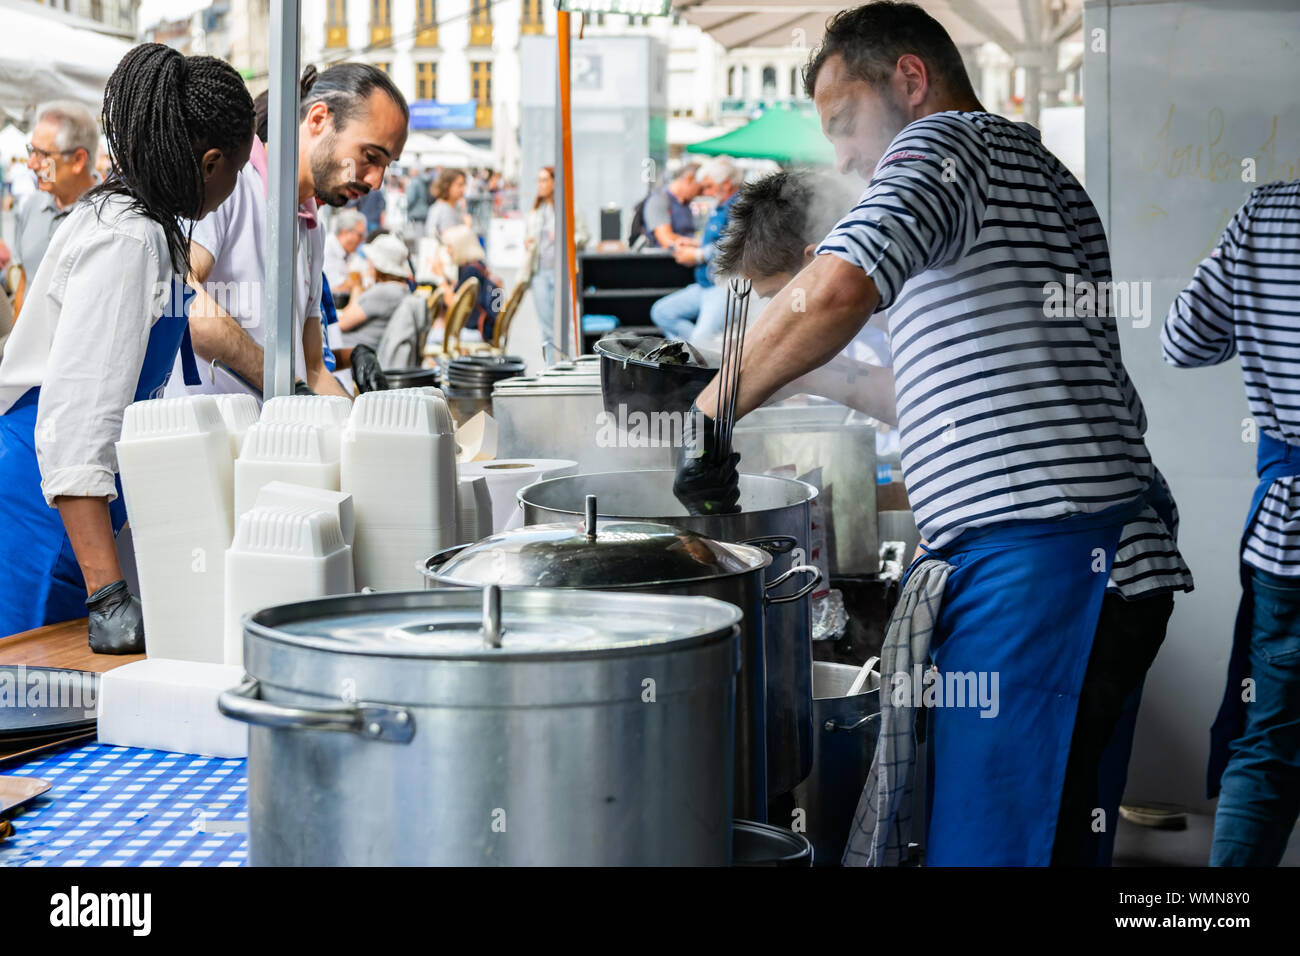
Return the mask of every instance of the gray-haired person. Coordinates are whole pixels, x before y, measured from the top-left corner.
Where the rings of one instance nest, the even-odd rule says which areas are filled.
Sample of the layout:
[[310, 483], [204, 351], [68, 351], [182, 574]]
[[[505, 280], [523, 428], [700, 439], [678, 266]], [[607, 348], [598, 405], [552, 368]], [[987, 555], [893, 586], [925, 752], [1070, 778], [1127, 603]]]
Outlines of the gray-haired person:
[[[708, 347], [720, 336], [725, 316], [725, 288], [713, 282], [710, 265], [715, 252], [715, 243], [727, 221], [728, 210], [744, 178], [743, 173], [729, 157], [717, 157], [701, 166], [694, 178], [703, 193], [715, 201], [715, 207], [706, 224], [701, 238], [697, 240], [693, 235], [677, 236], [672, 247], [677, 263], [694, 267], [695, 282], [656, 301], [650, 309], [651, 320], [669, 336], [688, 338], [697, 345]], [[647, 225], [651, 222], [647, 211]]]
[[347, 269], [348, 260], [364, 242], [366, 235], [366, 221], [364, 215], [353, 209], [341, 209], [333, 218], [330, 233], [325, 240], [324, 255], [324, 273], [333, 295], [337, 299], [342, 295], [348, 295], [355, 291], [352, 286], [353, 281]]
[[28, 167], [37, 175], [38, 191], [24, 197], [17, 205], [13, 264], [20, 267], [14, 298], [14, 314], [21, 311], [28, 281], [36, 272], [52, 237], [82, 195], [94, 185], [94, 172], [99, 150], [99, 133], [94, 115], [85, 105], [73, 100], [55, 100], [39, 106], [28, 149]]

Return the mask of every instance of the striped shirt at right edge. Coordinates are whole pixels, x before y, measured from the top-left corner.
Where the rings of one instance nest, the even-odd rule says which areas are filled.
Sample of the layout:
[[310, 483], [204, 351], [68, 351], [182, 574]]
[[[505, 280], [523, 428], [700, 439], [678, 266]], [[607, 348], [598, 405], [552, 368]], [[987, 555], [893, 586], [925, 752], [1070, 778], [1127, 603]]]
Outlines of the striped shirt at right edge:
[[[1081, 185], [1041, 143], [1034, 128], [983, 112], [943, 112], [917, 119], [894, 137], [858, 204], [839, 223], [816, 250], [854, 263], [873, 278], [888, 316], [905, 481], [919, 529], [932, 546], [943, 548], [965, 530], [1014, 520], [1042, 520], [1097, 512], [1133, 499], [1160, 477], [1145, 445], [1146, 415], [1122, 362], [1115, 320], [1109, 308], [1075, 309], [1075, 289], [1111, 280], [1108, 248], [1099, 216]], [[1191, 590], [1192, 578], [1175, 545], [1174, 534], [1149, 506], [1124, 527], [1109, 583], [1128, 599], [1171, 590]], [[1069, 306], [1051, 299], [1052, 288], [1068, 289]]]
[[[1171, 306], [1161, 334], [1165, 361], [1180, 368], [1216, 365], [1239, 353], [1249, 407], [1259, 429], [1289, 444], [1300, 445], [1300, 181], [1263, 185], [1254, 190], [1229, 224], [1216, 248], [1200, 263], [1190, 283]], [[1243, 560], [1257, 569], [1283, 576], [1300, 576], [1300, 479], [1282, 478], [1273, 481], [1245, 540]]]

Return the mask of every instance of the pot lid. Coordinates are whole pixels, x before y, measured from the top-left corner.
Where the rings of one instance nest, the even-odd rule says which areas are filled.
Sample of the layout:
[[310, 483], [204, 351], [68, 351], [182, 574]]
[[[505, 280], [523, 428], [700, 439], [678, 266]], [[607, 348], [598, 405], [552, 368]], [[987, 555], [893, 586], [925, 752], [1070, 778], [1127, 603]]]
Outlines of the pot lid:
[[595, 520], [595, 496], [588, 499], [588, 516], [585, 522], [541, 524], [495, 534], [469, 546], [436, 556], [427, 564], [427, 573], [441, 583], [474, 586], [493, 584], [518, 587], [583, 588], [610, 588], [703, 581], [762, 569], [771, 561], [763, 551], [749, 546], [719, 542], [695, 532], [663, 524], [633, 520]]
[[273, 646], [300, 651], [383, 657], [407, 657], [448, 660], [490, 660], [563, 658], [626, 654], [670, 644], [708, 642], [729, 638], [742, 613], [734, 606], [711, 598], [544, 590], [487, 588], [477, 590], [453, 588], [418, 592], [385, 592], [327, 598], [268, 608], [251, 615], [245, 623], [249, 649], [260, 659]]

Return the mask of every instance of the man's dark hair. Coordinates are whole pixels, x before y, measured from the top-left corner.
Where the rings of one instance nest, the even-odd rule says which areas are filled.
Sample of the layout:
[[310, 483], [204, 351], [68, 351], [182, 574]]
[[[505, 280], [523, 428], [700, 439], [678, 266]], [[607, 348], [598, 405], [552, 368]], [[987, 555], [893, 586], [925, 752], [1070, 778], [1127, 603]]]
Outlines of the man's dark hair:
[[926, 65], [930, 83], [941, 87], [954, 96], [975, 96], [960, 52], [943, 26], [915, 3], [879, 0], [837, 14], [829, 21], [822, 43], [813, 52], [802, 74], [806, 95], [813, 97], [818, 74], [828, 58], [837, 55], [842, 57], [850, 74], [875, 87], [887, 82], [894, 73], [898, 60], [907, 53], [919, 57]]
[[858, 194], [846, 181], [828, 174], [804, 169], [779, 172], [742, 186], [729, 208], [727, 224], [718, 242], [714, 268], [718, 276], [738, 275], [751, 278], [797, 273], [803, 268], [805, 247], [821, 241], [853, 206]]
[[241, 76], [226, 62], [209, 56], [187, 56], [164, 44], [145, 43], [128, 50], [106, 81], [101, 120], [114, 168], [107, 180], [87, 193], [87, 200], [101, 204], [110, 196], [124, 196], [138, 212], [162, 226], [173, 270], [182, 276], [188, 273], [192, 221], [201, 213], [206, 190], [199, 159], [206, 149], [220, 149], [231, 162], [255, 134], [253, 101]]
[[341, 130], [364, 109], [365, 102], [376, 89], [382, 90], [400, 109], [409, 123], [409, 109], [404, 97], [386, 72], [370, 64], [347, 62], [332, 66], [317, 75], [310, 82], [305, 72], [302, 81], [300, 119], [305, 117], [307, 110], [317, 102], [326, 102], [330, 108], [335, 130]]

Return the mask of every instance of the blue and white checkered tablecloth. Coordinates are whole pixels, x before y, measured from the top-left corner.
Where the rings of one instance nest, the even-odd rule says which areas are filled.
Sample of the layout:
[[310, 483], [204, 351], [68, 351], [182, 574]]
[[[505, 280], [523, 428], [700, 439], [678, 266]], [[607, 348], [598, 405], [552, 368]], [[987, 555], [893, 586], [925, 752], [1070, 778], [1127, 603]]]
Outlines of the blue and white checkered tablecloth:
[[0, 866], [238, 866], [246, 864], [247, 793], [246, 760], [214, 758], [94, 744], [88, 744], [39, 756], [22, 765], [1, 767], [2, 773], [48, 780], [52, 788], [10, 815], [16, 834], [0, 844]]

